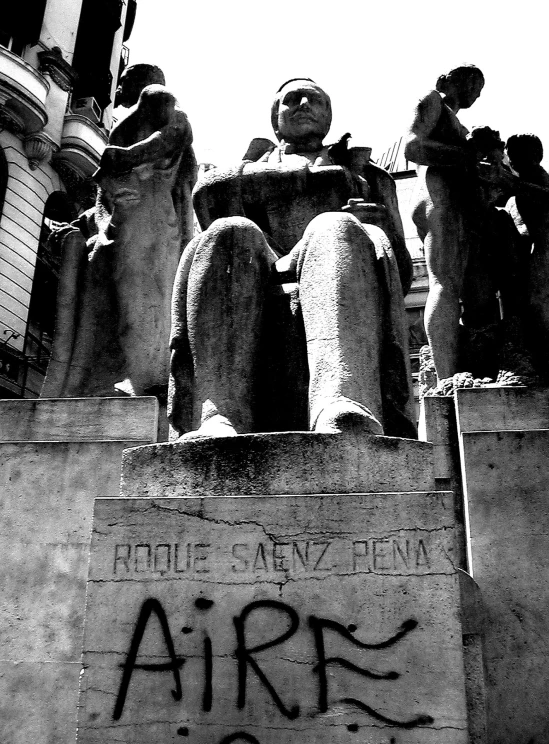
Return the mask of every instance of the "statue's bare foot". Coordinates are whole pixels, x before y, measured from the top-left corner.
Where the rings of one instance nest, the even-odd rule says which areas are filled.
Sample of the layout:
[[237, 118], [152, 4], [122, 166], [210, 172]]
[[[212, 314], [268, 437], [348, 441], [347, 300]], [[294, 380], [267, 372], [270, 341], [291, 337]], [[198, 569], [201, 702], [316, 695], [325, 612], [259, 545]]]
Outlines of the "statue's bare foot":
[[383, 428], [375, 416], [366, 408], [350, 400], [337, 400], [328, 403], [321, 411], [314, 423], [313, 431], [324, 433], [346, 433], [383, 435]]
[[199, 429], [183, 434], [178, 441], [187, 441], [196, 439], [200, 439], [208, 437], [230, 437], [237, 436], [237, 432], [229, 420], [225, 417], [219, 414], [215, 414], [202, 423]]

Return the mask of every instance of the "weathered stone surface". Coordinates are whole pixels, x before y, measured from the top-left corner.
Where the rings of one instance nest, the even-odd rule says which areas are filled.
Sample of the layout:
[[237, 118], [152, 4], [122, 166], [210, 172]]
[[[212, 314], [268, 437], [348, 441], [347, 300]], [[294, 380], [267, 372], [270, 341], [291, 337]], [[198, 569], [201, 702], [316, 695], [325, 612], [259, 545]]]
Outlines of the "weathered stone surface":
[[[326, 433], [354, 429], [397, 436], [416, 437], [403, 298], [412, 277], [411, 258], [406, 248], [394, 182], [386, 172], [369, 162], [367, 148], [347, 148], [348, 135], [331, 147], [322, 144], [332, 122], [330, 97], [311, 80], [299, 79], [286, 82], [277, 93], [272, 110], [272, 121], [279, 145], [255, 139], [240, 167], [206, 172], [194, 190], [194, 208], [203, 231], [187, 246], [180, 263], [174, 289], [169, 420], [182, 436], [224, 436], [293, 428], [282, 424], [280, 413], [268, 410], [278, 404], [295, 407], [293, 394], [303, 385], [300, 357], [307, 351], [308, 393], [296, 407], [309, 409], [302, 428]], [[288, 282], [297, 283], [299, 311], [292, 307], [295, 329], [286, 334], [307, 347], [271, 363], [270, 355], [284, 346], [279, 337], [287, 332], [268, 315], [281, 309], [266, 299]], [[278, 394], [279, 387], [292, 391], [288, 397]]]
[[460, 390], [456, 391], [457, 401], [456, 414], [460, 432], [524, 430], [549, 428], [549, 391], [543, 390], [533, 390], [523, 387], [516, 388], [495, 388]]
[[[123, 448], [156, 438], [157, 399], [107, 399], [109, 400], [5, 401], [0, 402], [2, 437], [45, 439], [49, 427], [53, 436], [69, 441], [21, 441], [0, 443], [0, 540], [2, 601], [0, 605], [0, 740], [6, 744], [74, 742], [76, 731], [76, 709], [84, 617], [86, 582], [94, 497], [118, 496]], [[123, 431], [125, 423], [134, 440], [108, 440]], [[74, 441], [80, 432], [83, 439], [93, 436], [103, 441]]]
[[109, 398], [0, 400], [0, 441], [62, 441], [111, 440], [133, 441], [143, 443], [156, 440], [156, 434], [158, 423], [158, 404], [155, 397], [129, 398]]
[[420, 403], [419, 440], [433, 443], [434, 470], [435, 482], [437, 490], [451, 490], [455, 497], [457, 542], [459, 553], [458, 564], [461, 569], [466, 569], [466, 547], [461, 470], [458, 435], [454, 399], [446, 396], [425, 396]]
[[305, 432], [249, 435], [226, 438], [216, 438], [140, 447], [125, 452], [123, 458], [121, 496], [218, 496], [248, 494], [332, 493], [345, 492], [429, 490], [434, 489], [432, 444], [412, 440], [366, 435], [360, 436]]
[[459, 454], [454, 399], [444, 396], [428, 396], [423, 398], [420, 404], [420, 414], [418, 430], [419, 440], [433, 443], [435, 478], [448, 481], [460, 476], [459, 465]]
[[71, 226], [65, 226], [58, 234], [63, 256], [59, 282], [56, 328], [51, 358], [41, 397], [105, 396], [113, 394], [115, 388], [129, 395], [166, 394], [169, 371], [169, 336], [171, 293], [181, 250], [192, 235], [191, 191], [196, 177], [196, 163], [192, 148], [192, 132], [186, 116], [165, 86], [162, 71], [149, 65], [138, 65], [125, 71], [121, 81], [121, 100], [130, 110], [113, 128], [94, 177], [100, 186], [95, 209], [83, 215]]
[[23, 660], [13, 661], [1, 660], [0, 665], [0, 733], [3, 744], [27, 744], [36, 742], [42, 744], [75, 744], [76, 734], [78, 692], [81, 664], [79, 660], [74, 662], [28, 661]]
[[198, 744], [237, 741], [284, 744], [299, 740], [309, 744], [396, 741], [406, 744], [463, 744], [468, 743], [458, 578], [454, 562], [454, 526], [452, 494], [437, 492], [186, 499], [97, 499], [88, 589], [83, 683], [79, 722], [79, 744], [163, 744], [187, 737]]
[[[467, 572], [459, 570], [461, 594], [463, 646], [468, 722], [470, 744], [487, 744], [486, 688], [483, 655], [483, 640], [486, 623], [486, 614], [483, 601], [479, 587]], [[462, 534], [458, 534], [458, 541], [462, 541]]]
[[549, 696], [549, 622], [547, 618], [549, 595], [547, 576], [547, 556], [549, 552], [549, 510], [547, 502], [549, 479], [547, 456], [549, 449], [549, 430], [466, 433], [462, 434], [462, 453], [468, 510], [469, 545], [471, 571], [481, 590], [487, 616], [484, 644], [487, 684], [488, 741], [492, 744], [541, 744], [549, 739], [549, 716], [546, 702]]

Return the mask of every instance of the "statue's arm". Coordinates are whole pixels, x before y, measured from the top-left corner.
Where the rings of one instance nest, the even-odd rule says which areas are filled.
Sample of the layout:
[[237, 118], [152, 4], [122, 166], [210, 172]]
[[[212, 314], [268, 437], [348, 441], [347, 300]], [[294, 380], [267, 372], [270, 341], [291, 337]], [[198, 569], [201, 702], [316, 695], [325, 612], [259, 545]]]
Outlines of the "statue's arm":
[[111, 137], [111, 141], [103, 153], [101, 160], [101, 169], [111, 172], [126, 172], [137, 166], [147, 162], [151, 163], [164, 158], [170, 158], [190, 145], [193, 139], [191, 127], [185, 114], [179, 110], [175, 110], [170, 122], [144, 139], [127, 146], [116, 144], [118, 138]]
[[442, 113], [443, 103], [440, 94], [432, 90], [428, 95], [423, 98], [417, 105], [414, 117], [407, 139], [405, 150], [405, 158], [419, 165], [434, 166], [463, 166], [468, 164], [471, 158], [471, 154], [464, 140], [464, 146], [447, 144], [431, 138]]
[[307, 165], [297, 167], [284, 167], [260, 163], [242, 162], [238, 167], [225, 170], [212, 169], [204, 174], [197, 183], [193, 192], [193, 205], [201, 228], [206, 229], [215, 219], [233, 216], [245, 216], [256, 208], [271, 203], [285, 193], [300, 194], [306, 192], [309, 184], [308, 177], [310, 170]]
[[194, 187], [192, 198], [195, 213], [202, 230], [206, 230], [216, 219], [233, 216], [245, 216], [242, 200], [241, 183], [241, 173], [244, 166], [242, 164], [232, 169], [222, 170], [215, 168], [208, 171], [201, 176]]

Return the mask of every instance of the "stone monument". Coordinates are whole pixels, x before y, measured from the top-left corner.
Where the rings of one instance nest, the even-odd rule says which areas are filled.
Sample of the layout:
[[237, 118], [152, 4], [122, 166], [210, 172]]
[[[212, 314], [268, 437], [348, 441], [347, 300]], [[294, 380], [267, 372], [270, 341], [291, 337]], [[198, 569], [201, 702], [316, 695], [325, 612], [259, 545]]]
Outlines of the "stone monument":
[[[467, 703], [479, 685], [462, 643], [467, 624], [453, 494], [434, 490], [432, 445], [415, 440], [402, 299], [411, 275], [391, 176], [369, 163], [365, 151], [348, 148], [346, 137], [330, 149], [322, 144], [331, 119], [330, 99], [314, 82], [299, 78], [281, 86], [271, 113], [280, 145], [254, 141], [237, 169], [207, 172], [195, 191], [196, 210], [204, 231], [184, 251], [174, 289], [172, 345], [171, 418], [181, 438], [174, 442], [135, 448], [124, 454], [120, 499], [97, 499], [88, 586], [78, 744], [197, 742], [275, 744], [372, 741], [378, 744], [466, 744], [473, 729]], [[280, 384], [286, 391], [297, 385], [306, 417], [300, 431], [275, 431], [284, 419], [262, 411], [263, 385]], [[311, 372], [303, 388], [299, 354]], [[289, 352], [279, 363], [268, 347]]]
[[137, 65], [128, 69], [122, 77], [117, 101], [129, 108], [127, 115], [113, 129], [95, 177], [99, 190], [95, 208], [61, 231], [63, 259], [59, 285], [57, 322], [52, 355], [41, 397], [72, 397], [112, 395], [116, 392], [132, 395], [155, 394], [165, 388], [168, 376], [169, 354], [168, 348], [170, 304], [173, 282], [182, 247], [191, 238], [192, 222], [190, 195], [196, 172], [190, 124], [173, 96], [165, 87], [161, 70], [149, 65]]

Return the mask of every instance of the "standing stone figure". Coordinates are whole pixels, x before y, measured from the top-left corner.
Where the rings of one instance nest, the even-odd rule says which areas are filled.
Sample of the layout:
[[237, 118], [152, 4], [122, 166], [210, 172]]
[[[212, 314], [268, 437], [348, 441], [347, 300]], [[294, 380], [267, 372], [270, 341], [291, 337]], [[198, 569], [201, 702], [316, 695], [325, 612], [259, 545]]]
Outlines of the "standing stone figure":
[[42, 397], [70, 397], [113, 394], [115, 389], [124, 394], [137, 395], [159, 392], [167, 383], [169, 372], [169, 327], [171, 292], [182, 247], [191, 238], [192, 224], [191, 192], [196, 172], [190, 124], [173, 96], [163, 85], [164, 79], [160, 69], [148, 65], [137, 65], [123, 74], [117, 100], [130, 108], [128, 114], [113, 129], [95, 176], [99, 190], [95, 209], [62, 233], [64, 257], [58, 292], [58, 315], [52, 355], [42, 393]]
[[511, 136], [505, 145], [511, 167], [520, 177], [516, 190], [516, 197], [508, 203], [508, 208], [519, 230], [523, 235], [525, 226], [532, 249], [528, 256], [526, 301], [527, 305], [526, 317], [530, 346], [540, 371], [545, 377], [549, 376], [549, 175], [540, 164], [543, 158], [543, 147], [539, 138], [531, 133]]
[[476, 66], [461, 66], [438, 78], [436, 88], [421, 100], [417, 107], [405, 151], [406, 158], [418, 164], [419, 190], [413, 217], [419, 235], [423, 242], [429, 279], [429, 292], [425, 310], [425, 325], [439, 382], [454, 375], [458, 370], [458, 332], [461, 308], [460, 303], [469, 255], [480, 234], [479, 219], [480, 194], [477, 179], [477, 155], [474, 147], [469, 146], [466, 138], [468, 131], [458, 120], [457, 115], [460, 110], [471, 106], [479, 96], [484, 84], [484, 76]]
[[[293, 79], [279, 89], [272, 108], [272, 124], [280, 143], [276, 146], [264, 140], [254, 140], [242, 164], [229, 171], [208, 171], [195, 187], [194, 206], [204, 232], [193, 239], [182, 256], [174, 289], [169, 413], [173, 427], [186, 437], [231, 435], [270, 430], [259, 414], [260, 400], [267, 408], [292, 407], [292, 349], [279, 353], [281, 334], [306, 348], [308, 418], [301, 428], [319, 432], [353, 431], [414, 437], [415, 431], [403, 298], [411, 283], [411, 259], [407, 252], [392, 177], [361, 157], [361, 148], [347, 148], [346, 138], [330, 148], [322, 144], [332, 122], [330, 97], [310, 79]], [[300, 309], [292, 315], [295, 326], [278, 324], [274, 317], [286, 299]], [[289, 398], [275, 399], [275, 388], [285, 376]], [[287, 286], [296, 288], [289, 301]]]

